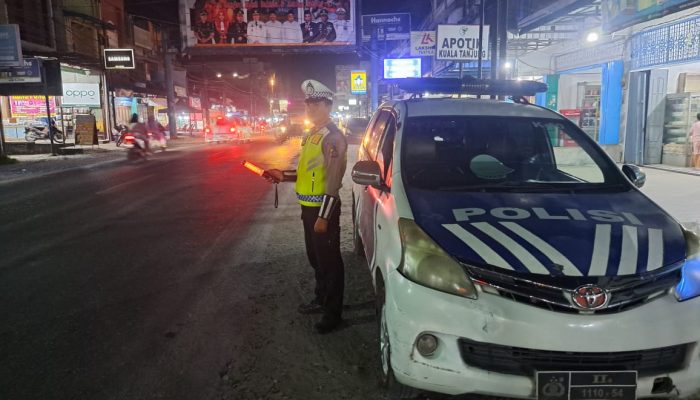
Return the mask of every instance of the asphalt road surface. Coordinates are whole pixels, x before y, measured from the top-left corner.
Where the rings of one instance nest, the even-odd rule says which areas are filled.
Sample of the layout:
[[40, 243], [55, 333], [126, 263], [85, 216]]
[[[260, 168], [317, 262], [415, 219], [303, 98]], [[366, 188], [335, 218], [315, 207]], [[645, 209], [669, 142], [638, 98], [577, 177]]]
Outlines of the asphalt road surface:
[[[239, 166], [244, 158], [266, 167], [292, 167], [299, 143], [254, 142], [250, 144], [203, 146], [157, 155], [147, 162], [132, 164], [121, 162], [97, 168], [87, 168], [0, 186], [0, 399], [383, 399], [377, 380], [378, 358], [372, 291], [364, 261], [351, 254], [350, 201], [343, 203], [343, 253], [346, 264], [346, 328], [321, 337], [312, 328], [318, 317], [296, 314], [297, 305], [311, 298], [313, 279], [304, 251], [299, 208], [290, 185], [279, 186], [280, 208], [273, 208], [273, 186]], [[350, 199], [348, 180], [341, 197]]]

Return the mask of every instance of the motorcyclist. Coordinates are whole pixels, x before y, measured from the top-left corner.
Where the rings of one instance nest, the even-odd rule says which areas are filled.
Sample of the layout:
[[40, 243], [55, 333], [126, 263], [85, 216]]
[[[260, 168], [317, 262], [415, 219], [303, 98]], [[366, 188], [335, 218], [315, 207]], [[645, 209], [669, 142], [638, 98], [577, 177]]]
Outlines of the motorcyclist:
[[149, 114], [146, 125], [147, 131], [153, 135], [153, 139], [163, 148], [167, 147], [166, 146], [165, 136], [164, 134], [165, 128], [156, 120], [154, 116], [150, 115]]
[[130, 121], [129, 132], [133, 134], [135, 138], [139, 139], [144, 141], [145, 151], [150, 153], [150, 145], [149, 141], [147, 128], [144, 123], [139, 122], [139, 118], [138, 114], [134, 113]]

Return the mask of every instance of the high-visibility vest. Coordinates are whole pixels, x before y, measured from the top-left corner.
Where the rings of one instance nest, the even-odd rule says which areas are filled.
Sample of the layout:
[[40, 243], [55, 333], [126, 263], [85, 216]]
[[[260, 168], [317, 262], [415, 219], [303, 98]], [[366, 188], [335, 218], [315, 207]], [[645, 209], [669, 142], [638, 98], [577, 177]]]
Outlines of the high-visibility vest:
[[295, 189], [299, 203], [304, 206], [319, 207], [322, 205], [326, 187], [326, 172], [322, 145], [324, 137], [331, 131], [324, 127], [309, 134], [302, 142], [302, 149], [297, 168], [297, 176]]

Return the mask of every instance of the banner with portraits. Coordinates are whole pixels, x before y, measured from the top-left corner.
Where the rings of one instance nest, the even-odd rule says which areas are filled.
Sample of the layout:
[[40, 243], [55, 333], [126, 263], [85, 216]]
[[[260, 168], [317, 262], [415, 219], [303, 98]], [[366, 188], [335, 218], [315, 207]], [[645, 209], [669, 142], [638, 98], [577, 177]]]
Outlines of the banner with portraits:
[[182, 22], [185, 27], [187, 47], [217, 47], [238, 46], [242, 47], [309, 46], [354, 46], [356, 42], [356, 13], [355, 0], [180, 0]]

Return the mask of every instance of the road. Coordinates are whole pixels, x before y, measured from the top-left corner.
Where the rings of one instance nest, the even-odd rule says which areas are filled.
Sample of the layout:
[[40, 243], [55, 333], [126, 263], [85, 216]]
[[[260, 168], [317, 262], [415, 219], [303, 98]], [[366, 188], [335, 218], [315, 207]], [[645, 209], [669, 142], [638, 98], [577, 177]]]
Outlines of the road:
[[[343, 231], [343, 252], [346, 263], [348, 326], [333, 335], [319, 336], [312, 330], [317, 317], [296, 314], [297, 305], [310, 299], [313, 277], [303, 249], [300, 213], [290, 184], [280, 188], [280, 207], [275, 210], [273, 186], [241, 167], [244, 158], [268, 167], [286, 168], [292, 165], [300, 143], [256, 142], [240, 146], [218, 145], [156, 155], [144, 164], [119, 163], [99, 168], [88, 168], [0, 186], [0, 355], [0, 399], [382, 399], [377, 382], [377, 363], [371, 285], [361, 260], [351, 254], [350, 229]], [[349, 204], [343, 204], [343, 224], [350, 224]], [[349, 184], [342, 195], [349, 199]]]
[[[343, 189], [342, 248], [346, 266], [346, 328], [321, 337], [312, 330], [317, 317], [296, 314], [297, 305], [310, 299], [313, 278], [304, 253], [300, 220], [291, 185], [279, 185], [279, 208], [274, 208], [274, 187], [239, 166], [244, 158], [268, 167], [286, 168], [294, 164], [299, 141], [279, 145], [269, 142], [234, 145], [201, 146], [158, 155], [145, 163], [131, 164], [120, 162], [0, 185], [0, 395], [0, 399], [347, 399], [383, 399], [378, 383], [378, 359], [371, 285], [363, 260], [352, 254], [349, 173]], [[700, 199], [700, 177], [647, 169], [648, 181], [645, 192], [685, 224], [700, 222], [700, 207], [690, 207]], [[351, 161], [357, 146], [350, 146]]]

